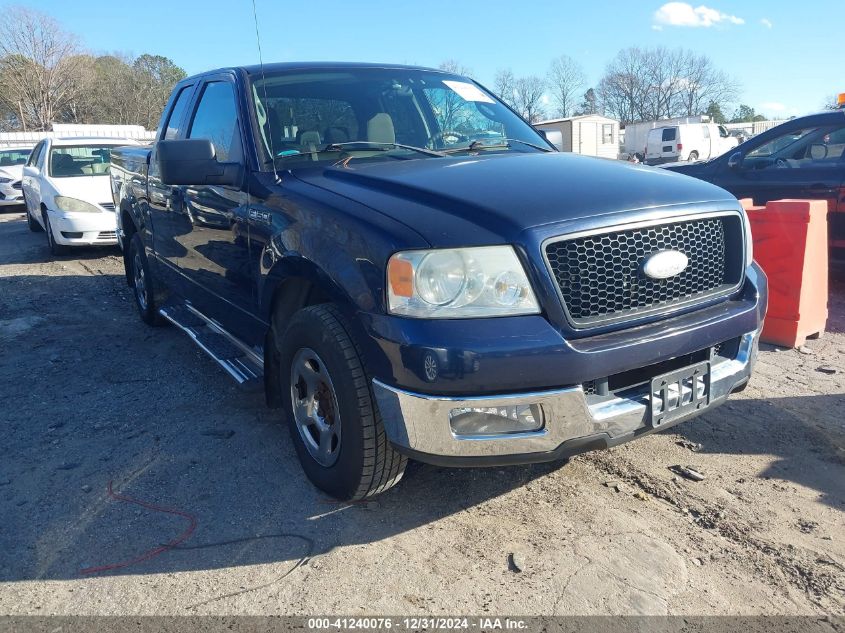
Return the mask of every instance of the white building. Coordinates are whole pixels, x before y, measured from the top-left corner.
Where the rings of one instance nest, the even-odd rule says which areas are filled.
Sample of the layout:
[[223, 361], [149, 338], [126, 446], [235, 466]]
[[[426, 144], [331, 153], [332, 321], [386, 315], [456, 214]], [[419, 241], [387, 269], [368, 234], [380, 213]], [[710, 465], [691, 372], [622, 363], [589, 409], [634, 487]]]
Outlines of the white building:
[[33, 146], [42, 139], [46, 137], [55, 138], [90, 137], [117, 138], [133, 139], [140, 142], [151, 141], [155, 139], [156, 131], [148, 131], [141, 126], [133, 125], [99, 125], [77, 124], [61, 124], [53, 123], [51, 131], [29, 132], [8, 132], [0, 133], [0, 147], [19, 146]]
[[596, 114], [541, 121], [533, 125], [536, 129], [544, 131], [549, 141], [562, 151], [613, 159], [618, 158], [619, 144], [619, 121]]

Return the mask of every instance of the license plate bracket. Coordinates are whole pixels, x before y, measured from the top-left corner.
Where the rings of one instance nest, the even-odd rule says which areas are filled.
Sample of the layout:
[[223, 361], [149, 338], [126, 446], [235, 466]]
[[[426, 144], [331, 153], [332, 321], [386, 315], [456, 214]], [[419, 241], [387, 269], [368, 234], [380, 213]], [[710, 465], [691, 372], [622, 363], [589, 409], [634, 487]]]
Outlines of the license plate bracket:
[[654, 428], [659, 428], [690, 413], [704, 409], [710, 404], [711, 382], [710, 361], [704, 361], [693, 365], [687, 366], [655, 377], [650, 381], [649, 404], [649, 425]]

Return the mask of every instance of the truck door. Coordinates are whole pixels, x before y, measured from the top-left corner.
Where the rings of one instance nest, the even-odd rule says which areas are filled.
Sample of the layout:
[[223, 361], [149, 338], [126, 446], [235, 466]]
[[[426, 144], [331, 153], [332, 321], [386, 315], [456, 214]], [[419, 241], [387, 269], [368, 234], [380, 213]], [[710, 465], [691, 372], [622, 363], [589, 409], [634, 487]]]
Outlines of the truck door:
[[[245, 340], [250, 340], [259, 329], [254, 318], [257, 313], [253, 279], [250, 273], [248, 221], [248, 194], [243, 187], [199, 185], [181, 187], [181, 209], [186, 231], [175, 240], [185, 250], [179, 261], [180, 270], [188, 282], [187, 296], [202, 312], [220, 322], [231, 332]], [[233, 78], [227, 74], [207, 80], [200, 88], [200, 94], [185, 138], [210, 140], [214, 145], [219, 162], [244, 162], [244, 152]]]
[[[165, 185], [161, 182], [160, 172], [154, 146], [148, 170], [148, 177], [147, 181], [149, 224], [147, 236], [152, 236], [151, 242], [145, 245], [153, 251], [156, 264], [156, 274], [160, 275], [167, 286], [182, 294], [185, 290], [183, 277], [179, 272], [180, 259], [185, 255], [185, 248], [180, 242], [181, 237], [190, 230], [190, 223], [186, 221], [181, 205], [182, 195], [181, 187]], [[168, 114], [163, 118], [158, 140], [173, 140], [183, 137], [189, 107], [195, 88], [195, 84], [189, 84], [182, 87], [174, 98]]]

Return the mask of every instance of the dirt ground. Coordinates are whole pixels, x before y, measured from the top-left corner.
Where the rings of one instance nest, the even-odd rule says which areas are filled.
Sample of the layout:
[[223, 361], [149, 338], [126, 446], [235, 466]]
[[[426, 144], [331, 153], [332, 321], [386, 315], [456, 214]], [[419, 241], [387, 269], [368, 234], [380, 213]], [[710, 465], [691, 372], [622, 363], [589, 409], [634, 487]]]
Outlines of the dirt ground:
[[[326, 499], [305, 480], [279, 414], [265, 408], [260, 394], [244, 393], [176, 328], [150, 329], [137, 319], [116, 250], [88, 250], [52, 261], [43, 234], [30, 234], [20, 212], [0, 213], [0, 614], [828, 614], [845, 612], [845, 283], [832, 287], [829, 332], [800, 351], [764, 348], [751, 386], [723, 407], [669, 431], [605, 452], [576, 457], [569, 465], [460, 470], [411, 465], [402, 483], [374, 503], [346, 505]], [[176, 548], [118, 569], [99, 571], [95, 568], [132, 560], [183, 535], [194, 529]], [[707, 476], [698, 482], [676, 477], [668, 468], [676, 464], [694, 466]], [[116, 494], [183, 513], [175, 514], [108, 497], [110, 481]]]

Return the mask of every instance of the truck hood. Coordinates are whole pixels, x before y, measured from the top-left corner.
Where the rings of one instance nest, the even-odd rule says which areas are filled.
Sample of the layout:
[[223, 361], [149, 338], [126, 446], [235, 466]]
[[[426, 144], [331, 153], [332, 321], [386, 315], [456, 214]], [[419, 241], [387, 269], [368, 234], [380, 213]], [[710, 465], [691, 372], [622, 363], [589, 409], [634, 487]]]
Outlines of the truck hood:
[[477, 156], [370, 162], [350, 160], [345, 166], [297, 169], [293, 174], [301, 180], [366, 205], [413, 228], [434, 246], [476, 243], [512, 242], [526, 229], [584, 218], [635, 210], [703, 202], [736, 201], [729, 193], [711, 184], [661, 169], [565, 153], [503, 153]]

